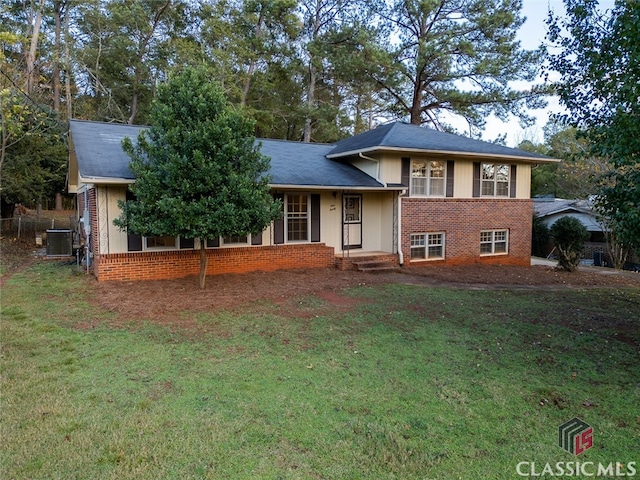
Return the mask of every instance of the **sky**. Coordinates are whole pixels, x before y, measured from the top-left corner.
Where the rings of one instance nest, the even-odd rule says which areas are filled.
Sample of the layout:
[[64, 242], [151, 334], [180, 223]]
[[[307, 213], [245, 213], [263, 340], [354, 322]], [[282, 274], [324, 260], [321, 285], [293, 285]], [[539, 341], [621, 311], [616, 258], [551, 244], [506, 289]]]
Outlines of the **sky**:
[[[502, 134], [507, 133], [507, 146], [516, 147], [522, 140], [529, 140], [535, 143], [542, 143], [544, 139], [542, 129], [545, 125], [551, 113], [562, 112], [563, 110], [556, 98], [548, 98], [548, 108], [532, 111], [537, 120], [535, 126], [524, 130], [520, 126], [516, 118], [505, 123], [495, 118], [488, 119], [486, 128], [483, 136], [483, 140], [493, 140]], [[564, 14], [564, 8], [562, 0], [523, 0], [523, 6], [522, 15], [527, 18], [518, 35], [522, 47], [526, 49], [535, 49], [543, 42], [546, 34], [546, 26], [545, 22], [549, 8], [557, 14]], [[615, 0], [599, 0], [600, 10], [611, 9]], [[464, 124], [456, 127], [464, 129]]]

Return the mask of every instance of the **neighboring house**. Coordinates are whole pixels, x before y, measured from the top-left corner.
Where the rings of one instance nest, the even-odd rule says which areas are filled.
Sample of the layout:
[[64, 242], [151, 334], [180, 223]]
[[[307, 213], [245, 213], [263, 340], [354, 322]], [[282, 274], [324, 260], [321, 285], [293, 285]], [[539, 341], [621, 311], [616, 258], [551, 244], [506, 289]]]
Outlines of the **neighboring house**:
[[[549, 197], [536, 197], [533, 199], [534, 205], [534, 212], [542, 221], [547, 227], [551, 227], [558, 219], [567, 216], [577, 218], [585, 227], [588, 231], [590, 235], [589, 239], [585, 242], [585, 247], [582, 258], [591, 262], [595, 260], [598, 264], [602, 263], [603, 257], [606, 263], [607, 251], [605, 233], [596, 213], [593, 208], [593, 204], [590, 200], [564, 199]], [[552, 250], [551, 244], [548, 249], [550, 254]]]
[[[333, 144], [318, 144], [260, 139], [262, 153], [269, 156], [272, 194], [283, 202], [283, 219], [274, 223], [258, 236], [208, 239], [209, 274], [245, 271], [337, 266], [345, 270], [366, 259], [376, 259], [403, 265], [493, 263], [530, 266], [532, 203], [529, 195], [532, 164], [558, 161], [548, 157], [399, 122], [395, 122]], [[93, 271], [99, 280], [123, 280], [171, 278], [197, 274], [199, 239], [156, 237], [146, 238], [120, 231], [112, 222], [120, 213], [117, 202], [128, 197], [127, 185], [135, 181], [128, 167], [130, 160], [120, 146], [125, 135], [134, 140], [144, 127], [71, 120], [69, 191], [77, 194], [79, 213], [91, 227], [90, 245]]]

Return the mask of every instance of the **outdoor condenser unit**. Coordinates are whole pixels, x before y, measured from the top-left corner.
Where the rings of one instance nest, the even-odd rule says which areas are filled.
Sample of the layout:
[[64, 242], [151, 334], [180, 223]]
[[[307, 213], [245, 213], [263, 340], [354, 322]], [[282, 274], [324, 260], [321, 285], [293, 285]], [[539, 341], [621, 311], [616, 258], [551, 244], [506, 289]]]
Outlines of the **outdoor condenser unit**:
[[51, 229], [46, 231], [47, 237], [46, 252], [47, 256], [72, 256], [73, 251], [72, 248], [72, 231], [69, 229]]

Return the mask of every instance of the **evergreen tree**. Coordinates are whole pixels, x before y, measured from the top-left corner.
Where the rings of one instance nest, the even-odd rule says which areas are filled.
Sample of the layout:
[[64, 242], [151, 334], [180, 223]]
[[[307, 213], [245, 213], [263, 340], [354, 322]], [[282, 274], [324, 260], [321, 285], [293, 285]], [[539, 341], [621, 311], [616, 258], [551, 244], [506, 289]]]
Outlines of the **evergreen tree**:
[[549, 14], [549, 39], [560, 51], [550, 57], [550, 68], [561, 74], [561, 79], [555, 86], [562, 102], [570, 111], [565, 120], [583, 132], [589, 142], [586, 156], [608, 159], [612, 169], [603, 176], [597, 204], [608, 225], [615, 230], [615, 240], [628, 248], [640, 248], [640, 101], [640, 2], [617, 0], [613, 9], [608, 12], [599, 12], [597, 0], [564, 0], [567, 16], [562, 17]]
[[211, 81], [204, 68], [195, 69], [188, 67], [160, 87], [152, 108], [150, 129], [141, 133], [135, 146], [130, 139], [125, 139], [124, 148], [132, 158], [131, 169], [137, 179], [131, 187], [136, 199], [119, 203], [124, 213], [113, 222], [119, 227], [144, 236], [175, 236], [200, 239], [200, 287], [204, 289], [207, 269], [206, 240], [220, 237], [257, 234], [280, 215], [280, 205], [270, 196], [268, 181], [269, 158], [261, 154], [253, 136], [254, 124], [230, 106], [218, 86]]

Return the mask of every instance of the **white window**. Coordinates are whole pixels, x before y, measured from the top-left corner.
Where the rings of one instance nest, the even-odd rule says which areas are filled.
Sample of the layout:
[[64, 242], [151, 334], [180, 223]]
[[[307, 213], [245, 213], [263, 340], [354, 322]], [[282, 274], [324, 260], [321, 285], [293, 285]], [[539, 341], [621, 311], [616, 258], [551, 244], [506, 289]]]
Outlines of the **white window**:
[[489, 255], [504, 254], [508, 253], [508, 230], [490, 230], [488, 231], [481, 231], [480, 236], [480, 255]]
[[445, 232], [438, 232], [436, 233], [419, 233], [411, 235], [411, 260], [429, 260], [444, 259], [444, 254]]
[[481, 173], [481, 192], [482, 196], [509, 197], [510, 166], [506, 164], [482, 164]]
[[286, 238], [288, 242], [309, 241], [309, 203], [307, 195], [289, 194], [286, 197], [285, 209], [286, 227]]
[[410, 188], [412, 196], [445, 196], [446, 161], [413, 160], [412, 164], [411, 179], [411, 184]]

